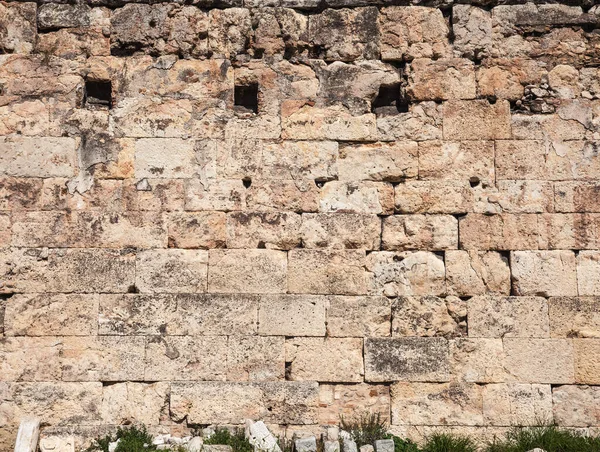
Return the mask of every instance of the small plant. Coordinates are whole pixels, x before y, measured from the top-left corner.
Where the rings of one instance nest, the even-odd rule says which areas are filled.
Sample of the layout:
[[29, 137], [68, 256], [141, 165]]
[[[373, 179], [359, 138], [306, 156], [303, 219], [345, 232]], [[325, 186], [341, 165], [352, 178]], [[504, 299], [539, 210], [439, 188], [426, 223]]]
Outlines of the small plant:
[[388, 434], [384, 439], [392, 439], [394, 442], [394, 452], [420, 452], [420, 450], [417, 445], [417, 444], [412, 441], [408, 439], [404, 439], [394, 435]]
[[510, 431], [504, 440], [500, 441], [496, 440], [488, 445], [487, 452], [526, 452], [536, 448], [540, 448], [547, 452], [600, 452], [600, 437], [596, 436], [585, 436], [579, 433], [562, 429], [552, 425], [544, 426], [517, 428]]
[[152, 443], [152, 436], [148, 434], [145, 426], [138, 427], [133, 426], [128, 428], [119, 428], [114, 436], [109, 435], [95, 440], [93, 444], [85, 450], [88, 452], [109, 452], [109, 443], [120, 440], [114, 452], [155, 452], [159, 450]]
[[246, 438], [243, 429], [236, 429], [233, 435], [229, 430], [222, 428], [217, 428], [214, 434], [204, 441], [204, 444], [209, 445], [228, 445], [232, 447], [233, 452], [253, 452], [253, 447]]
[[340, 428], [348, 432], [356, 443], [358, 448], [364, 445], [373, 445], [376, 440], [384, 439], [388, 437], [387, 430], [387, 423], [381, 419], [381, 413], [371, 413], [369, 414], [363, 414], [357, 419], [350, 421], [346, 421], [342, 416], [340, 419]]
[[435, 433], [426, 439], [426, 442], [422, 449], [422, 452], [477, 452], [477, 447], [473, 440], [465, 436], [440, 433]]
[[277, 443], [280, 448], [282, 452], [293, 452], [294, 446], [293, 440], [289, 439], [285, 437], [277, 437]]

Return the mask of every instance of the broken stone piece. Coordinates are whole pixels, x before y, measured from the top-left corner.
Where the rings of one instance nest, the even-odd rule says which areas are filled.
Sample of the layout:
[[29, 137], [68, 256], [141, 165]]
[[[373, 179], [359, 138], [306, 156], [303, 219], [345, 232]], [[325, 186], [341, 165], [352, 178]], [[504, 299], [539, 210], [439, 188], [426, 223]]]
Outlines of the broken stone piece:
[[295, 448], [296, 452], [317, 452], [317, 447], [316, 438], [313, 436], [305, 438], [300, 438], [295, 440]]

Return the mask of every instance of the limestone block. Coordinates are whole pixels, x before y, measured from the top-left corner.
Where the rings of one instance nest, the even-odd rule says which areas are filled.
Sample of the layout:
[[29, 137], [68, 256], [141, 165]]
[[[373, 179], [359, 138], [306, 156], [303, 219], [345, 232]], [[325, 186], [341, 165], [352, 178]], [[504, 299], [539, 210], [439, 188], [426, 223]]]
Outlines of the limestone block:
[[597, 408], [600, 398], [600, 389], [596, 386], [574, 385], [564, 385], [554, 387], [552, 391], [554, 418], [559, 425], [578, 427], [586, 427], [598, 424], [598, 412]]
[[480, 295], [488, 293], [494, 293], [506, 295], [510, 294], [510, 271], [508, 259], [499, 253], [491, 251], [483, 251], [447, 250], [445, 254], [446, 278], [448, 294], [460, 296], [467, 296]]
[[146, 425], [155, 425], [159, 423], [160, 419], [168, 400], [170, 385], [166, 382], [147, 383], [133, 382], [123, 382], [103, 387], [101, 413], [103, 421], [108, 424], [119, 425], [130, 423], [142, 423]]
[[62, 137], [36, 137], [11, 136], [7, 137], [0, 137], [0, 163], [1, 173], [8, 176], [37, 177], [70, 177], [75, 174], [76, 164], [76, 150], [77, 142], [74, 138]]
[[247, 439], [256, 449], [271, 452], [282, 452], [277, 442], [277, 438], [273, 435], [262, 421], [253, 422], [253, 421], [247, 418], [245, 431]]
[[565, 296], [577, 295], [576, 263], [574, 253], [570, 251], [512, 251], [511, 256], [511, 264], [513, 291], [516, 295]]
[[532, 180], [498, 180], [495, 187], [488, 188], [484, 188], [476, 194], [476, 202], [474, 208], [475, 213], [493, 214], [508, 213], [520, 214], [518, 213], [536, 213], [553, 212], [555, 199], [553, 186], [552, 182]]
[[171, 214], [167, 217], [168, 243], [169, 247], [176, 248], [199, 248], [203, 249], [218, 248], [224, 247], [226, 243], [226, 214], [221, 212], [180, 212]]
[[[297, 55], [303, 52], [308, 45], [308, 17], [292, 9], [286, 8], [264, 8], [252, 10], [252, 21], [257, 24], [254, 28], [254, 43], [255, 55], [262, 54], [267, 56], [288, 54]], [[245, 4], [246, 7], [252, 6], [254, 1]], [[279, 2], [273, 2], [275, 6], [279, 6]], [[265, 3], [258, 0], [258, 4]]]
[[333, 213], [304, 213], [302, 217], [301, 234], [303, 248], [363, 249], [372, 250], [380, 249], [381, 221], [378, 216], [370, 214], [363, 214], [338, 212]]
[[135, 177], [139, 179], [144, 178], [190, 178], [206, 169], [210, 159], [215, 153], [215, 144], [210, 142], [202, 141], [185, 140], [177, 138], [148, 138], [137, 140], [135, 144]]
[[144, 364], [144, 378], [148, 381], [169, 381], [173, 380], [184, 381], [206, 380], [211, 381], [225, 380], [227, 375], [227, 336], [209, 336], [205, 337], [185, 336], [155, 336], [148, 339], [146, 346]]
[[[34, 100], [23, 100], [6, 105], [0, 106], [0, 132], [3, 136], [15, 133], [28, 136], [36, 136], [49, 134], [50, 122], [48, 111], [48, 105], [38, 99]], [[27, 3], [19, 3], [18, 5]]]
[[418, 152], [417, 143], [413, 141], [399, 142], [383, 142], [359, 144], [341, 144], [338, 163], [338, 179], [344, 181], [369, 180], [391, 182], [400, 182], [408, 178], [416, 178], [418, 171]]
[[330, 296], [328, 299], [329, 305], [327, 309], [327, 337], [367, 337], [390, 336], [391, 309], [390, 302], [386, 297], [360, 297]]
[[235, 212], [227, 214], [227, 248], [246, 248], [291, 249], [297, 247], [301, 241], [301, 234], [300, 230], [302, 219], [301, 215], [291, 212]]
[[389, 183], [365, 181], [359, 182], [351, 182], [333, 181], [325, 184], [320, 194], [320, 211], [325, 212], [345, 212], [369, 214], [389, 214], [393, 212], [394, 196], [394, 187]]
[[442, 106], [432, 101], [411, 104], [409, 107], [409, 111], [405, 113], [400, 113], [393, 115], [379, 115], [376, 119], [377, 133], [378, 139], [383, 141], [406, 140], [412, 140], [421, 141], [442, 139]]
[[253, 182], [247, 192], [246, 196], [247, 206], [250, 211], [283, 211], [306, 212], [317, 212], [319, 204], [319, 190], [316, 184], [312, 182], [305, 182], [299, 183], [293, 180], [286, 180], [266, 181], [261, 181]]
[[466, 323], [467, 305], [457, 297], [449, 297], [445, 299], [434, 296], [401, 296], [392, 301], [392, 337], [405, 337], [409, 336], [428, 337], [439, 336], [448, 337], [463, 336], [466, 332]]
[[327, 9], [321, 13], [311, 16], [309, 20], [309, 36], [312, 43], [322, 49], [318, 56], [326, 61], [352, 61], [358, 59], [377, 59], [379, 55], [379, 30], [377, 26], [378, 10], [374, 7], [360, 7], [349, 9]]
[[486, 338], [457, 338], [449, 341], [451, 375], [455, 378], [461, 381], [476, 383], [492, 383], [505, 381], [506, 375], [504, 363], [504, 353], [502, 339]]
[[376, 440], [374, 444], [374, 445], [376, 452], [393, 452], [394, 450], [394, 441], [390, 439], [384, 439], [382, 440]]
[[42, 30], [46, 31], [59, 28], [70, 28], [85, 27], [90, 25], [90, 18], [91, 8], [87, 5], [48, 4], [44, 4], [39, 7], [38, 12], [38, 27]]
[[597, 178], [600, 173], [600, 159], [598, 156], [598, 149], [599, 143], [596, 141], [571, 141], [567, 142], [553, 142], [549, 144], [545, 154], [548, 180], [563, 180], [582, 179], [593, 180]]
[[342, 440], [343, 446], [342, 450], [344, 451], [342, 452], [358, 452], [358, 450], [356, 442], [350, 439], [347, 439], [347, 438]]
[[549, 338], [549, 321], [547, 301], [541, 297], [507, 297], [487, 295], [482, 295], [471, 298], [468, 303], [468, 315], [469, 337], [505, 338], [514, 337]]
[[507, 381], [530, 383], [567, 384], [574, 382], [574, 352], [571, 340], [558, 339], [504, 338], [505, 364], [507, 372]]
[[408, 181], [395, 186], [395, 210], [400, 213], [455, 214], [467, 213], [473, 210], [474, 194], [467, 181]]
[[550, 331], [551, 337], [560, 338], [572, 337], [589, 338], [600, 338], [600, 299], [596, 297], [551, 297], [548, 301], [548, 306], [550, 321]]
[[444, 383], [417, 383], [399, 382], [391, 385], [392, 407], [392, 421], [393, 425], [411, 424], [416, 425], [483, 425], [483, 410], [482, 387], [476, 384]]
[[439, 58], [449, 55], [450, 47], [447, 37], [448, 33], [448, 27], [440, 9], [415, 6], [391, 6], [382, 9], [379, 18], [379, 25], [381, 32], [381, 59], [386, 60], [411, 60], [415, 58]]
[[272, 250], [216, 250], [209, 250], [208, 292], [221, 293], [286, 293], [288, 284], [288, 260], [285, 252]]
[[384, 218], [382, 224], [382, 249], [387, 250], [399, 251], [410, 250], [431, 250], [433, 251], [455, 249], [458, 247], [458, 222], [456, 218], [450, 215], [392, 215]]
[[206, 291], [207, 285], [208, 259], [208, 252], [201, 250], [190, 250], [168, 249], [166, 250], [149, 250], [138, 252], [136, 260], [136, 286], [141, 293], [194, 293]]
[[492, 22], [491, 13], [481, 8], [469, 5], [453, 5], [453, 12], [452, 29], [454, 36], [454, 49], [466, 58], [481, 58], [486, 55], [490, 50], [492, 42]]
[[600, 253], [596, 251], [580, 251], [577, 256], [577, 271], [578, 293], [581, 296], [591, 296], [600, 295]]
[[12, 235], [11, 230], [11, 220], [10, 213], [6, 212], [0, 212], [0, 246], [4, 247], [5, 246], [9, 246], [11, 242]]
[[447, 340], [442, 338], [396, 338], [365, 338], [365, 380], [369, 382], [404, 381], [449, 381], [449, 360]]
[[212, 210], [223, 211], [240, 210], [246, 206], [246, 191], [242, 180], [219, 180], [209, 184], [205, 184], [201, 181], [197, 179], [193, 179], [185, 181], [185, 209], [191, 211], [199, 211]]
[[538, 384], [489, 384], [484, 386], [482, 391], [483, 401], [483, 411], [485, 423], [489, 425], [500, 426], [512, 426], [535, 425], [542, 419], [553, 419], [551, 386]]
[[0, 47], [4, 53], [15, 53], [24, 54], [31, 53], [33, 49], [37, 35], [36, 18], [36, 3], [2, 3], [0, 6], [1, 27], [3, 31], [0, 35]]
[[62, 340], [52, 337], [4, 337], [0, 343], [0, 369], [4, 381], [57, 381], [62, 379], [62, 373], [60, 355], [62, 348]]
[[14, 425], [16, 419], [19, 419], [26, 415], [36, 415], [52, 425], [71, 425], [82, 422], [88, 425], [92, 425], [101, 423], [102, 383], [98, 382], [82, 382], [78, 383], [62, 382], [24, 382], [20, 383], [4, 383], [1, 388], [4, 402], [0, 408], [0, 424], [5, 425]]
[[319, 423], [327, 425], [337, 425], [341, 415], [345, 418], [353, 418], [357, 411], [367, 411], [373, 413], [379, 413], [384, 420], [389, 418], [390, 402], [390, 394], [389, 387], [385, 385], [372, 385], [363, 383], [349, 385], [343, 384], [319, 384]]
[[299, 438], [294, 441], [294, 445], [295, 449], [299, 452], [317, 452], [317, 445], [316, 438], [313, 436], [306, 438]]
[[215, 9], [211, 9], [209, 14], [208, 40], [210, 49], [213, 54], [227, 59], [235, 59], [237, 55], [245, 53], [251, 33], [251, 19], [249, 10], [244, 8], [229, 8], [223, 10]]
[[40, 452], [75, 452], [75, 440], [73, 436], [48, 436], [41, 439], [39, 444]]
[[444, 58], [433, 60], [426, 58], [416, 58], [407, 67], [408, 83], [406, 90], [407, 94], [410, 98], [418, 101], [437, 100], [474, 99], [477, 95], [474, 65], [471, 61], [459, 58]]
[[566, 181], [562, 182], [555, 182], [554, 186], [555, 202], [555, 212], [600, 212], [600, 199], [597, 195], [600, 190], [600, 184], [592, 181]]
[[144, 372], [144, 357], [145, 341], [144, 337], [92, 336], [86, 337], [66, 337], [62, 339], [61, 359], [62, 375], [62, 381], [109, 381], [142, 380]]
[[228, 340], [227, 371], [227, 381], [276, 381], [285, 379], [285, 339], [281, 337], [243, 336], [230, 336]]
[[451, 140], [486, 140], [509, 139], [511, 136], [511, 130], [510, 107], [508, 101], [501, 101], [491, 104], [485, 100], [478, 100], [466, 101], [456, 100], [445, 103], [443, 107], [443, 121], [444, 139]]
[[287, 382], [238, 383], [224, 382], [199, 382], [195, 383], [183, 382], [172, 383], [170, 408], [174, 419], [183, 419], [186, 415], [191, 423], [243, 424], [245, 418], [259, 418], [269, 423], [284, 424], [313, 424], [317, 422], [318, 388], [317, 382]]
[[0, 177], [0, 210], [36, 209], [40, 202], [43, 180], [38, 178], [26, 178]]
[[322, 296], [302, 295], [264, 295], [260, 297], [258, 317], [258, 333], [267, 336], [325, 336], [326, 320], [326, 297]]
[[462, 180], [476, 182], [482, 181], [489, 183], [494, 182], [494, 143], [490, 141], [466, 141], [460, 142], [438, 141], [425, 141], [419, 143], [419, 179], [428, 180]]
[[363, 338], [309, 338], [297, 337], [290, 339], [286, 339], [285, 350], [285, 359], [289, 373], [289, 379], [297, 381], [308, 380], [334, 382], [362, 382], [364, 373], [363, 366]]
[[538, 225], [540, 232], [540, 249], [592, 249], [592, 250], [600, 248], [600, 236], [597, 231], [600, 231], [600, 215], [596, 214], [544, 214], [539, 216], [538, 221]]
[[[137, 210], [146, 211], [179, 211], [183, 210], [185, 201], [185, 189], [183, 180], [175, 179], [171, 180], [165, 179], [143, 179], [138, 183], [145, 185], [145, 180], [149, 186], [143, 187], [137, 183], [130, 182], [130, 183], [125, 182], [123, 186], [123, 197], [124, 209], [133, 211]], [[138, 189], [138, 187], [145, 188], [144, 190]]]
[[146, 295], [129, 294], [125, 295], [105, 295], [100, 299], [99, 334], [104, 335], [159, 335], [163, 334], [180, 336], [195, 335], [220, 335], [225, 331], [231, 335], [249, 335], [256, 334], [257, 328], [258, 296], [254, 295], [234, 294], [168, 294]]
[[469, 250], [538, 250], [539, 242], [538, 216], [533, 214], [514, 214], [486, 215], [471, 213], [459, 219], [460, 247]]
[[600, 366], [600, 362], [598, 358], [598, 353], [600, 349], [600, 342], [596, 339], [574, 339], [573, 344], [575, 368], [575, 379], [578, 384], [597, 384], [600, 379], [599, 374]]
[[517, 140], [549, 140], [560, 143], [569, 140], [580, 140], [585, 138], [586, 132], [585, 126], [577, 121], [562, 119], [558, 114], [538, 114], [534, 115], [518, 114], [514, 114], [512, 117], [513, 138]]
[[340, 452], [340, 444], [339, 440], [337, 441], [324, 441], [323, 444], [324, 452]]
[[440, 257], [430, 252], [422, 251], [415, 252], [374, 252], [368, 255], [366, 261], [366, 266], [368, 277], [369, 294], [379, 294], [387, 296], [416, 295], [443, 295], [446, 291], [444, 262]]
[[88, 336], [95, 335], [97, 331], [97, 324], [99, 299], [98, 295], [60, 294], [15, 294], [6, 305], [4, 316], [4, 334], [8, 336], [54, 336], [58, 335], [73, 336]]

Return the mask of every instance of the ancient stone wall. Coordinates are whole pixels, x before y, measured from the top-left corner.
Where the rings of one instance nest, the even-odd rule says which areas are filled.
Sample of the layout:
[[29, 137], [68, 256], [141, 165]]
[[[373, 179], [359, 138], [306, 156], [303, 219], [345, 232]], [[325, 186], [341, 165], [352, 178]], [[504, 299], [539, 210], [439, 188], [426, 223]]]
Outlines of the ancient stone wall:
[[142, 421], [156, 431], [181, 431], [194, 424], [239, 424], [247, 417], [264, 420], [278, 432], [313, 431], [363, 410], [380, 411], [391, 423], [393, 432], [418, 438], [440, 427], [490, 437], [512, 426], [547, 420], [569, 427], [600, 427], [600, 246], [600, 8], [592, 0], [559, 4], [483, 0], [471, 2], [355, 0], [202, 0], [151, 4], [106, 0], [43, 2], [0, 2], [0, 375], [0, 449], [8, 450], [22, 414], [40, 414], [48, 432], [76, 432], [79, 443], [113, 425]]

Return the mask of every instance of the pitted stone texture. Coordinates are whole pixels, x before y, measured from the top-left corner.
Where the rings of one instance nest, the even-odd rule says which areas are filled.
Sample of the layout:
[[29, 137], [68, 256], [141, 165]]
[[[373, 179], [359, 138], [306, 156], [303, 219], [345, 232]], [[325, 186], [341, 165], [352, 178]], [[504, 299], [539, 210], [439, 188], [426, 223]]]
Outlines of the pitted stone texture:
[[391, 183], [364, 181], [354, 182], [333, 181], [325, 184], [320, 194], [320, 211], [325, 212], [336, 212], [345, 213], [349, 212], [367, 214], [389, 214], [393, 213], [394, 195], [393, 187]]
[[552, 392], [553, 400], [553, 409], [555, 420], [561, 425], [577, 427], [586, 427], [596, 425], [599, 419], [597, 408], [600, 397], [600, 389], [596, 386], [574, 385], [561, 385], [553, 388]]
[[575, 382], [574, 365], [574, 355], [573, 346], [570, 340], [560, 339], [505, 338], [504, 347], [506, 358], [505, 363], [508, 375], [506, 380], [528, 383], [566, 384]]
[[286, 339], [285, 350], [286, 348], [285, 358], [289, 371], [289, 379], [299, 381], [354, 382], [362, 382], [364, 374], [363, 365], [363, 338], [301, 338]]
[[348, 418], [352, 417], [357, 411], [368, 411], [372, 413], [379, 413], [383, 420], [389, 418], [390, 402], [390, 394], [389, 387], [385, 385], [372, 385], [360, 383], [362, 384], [343, 385], [323, 384], [319, 386], [319, 424], [337, 425], [341, 416]]
[[278, 336], [259, 337], [257, 336], [231, 336], [228, 338], [227, 373], [227, 381], [279, 381], [285, 379], [285, 338]]
[[387, 250], [401, 251], [410, 250], [428, 250], [435, 251], [456, 249], [458, 246], [458, 221], [453, 216], [447, 215], [393, 215], [383, 219], [382, 226], [382, 249]]
[[260, 297], [258, 320], [258, 333], [267, 336], [325, 336], [326, 330], [326, 298], [322, 296], [304, 295], [264, 295]]
[[453, 5], [453, 12], [452, 29], [454, 36], [454, 50], [460, 52], [465, 58], [476, 58], [480, 59], [488, 54], [492, 43], [492, 20], [490, 12], [475, 6], [467, 5]]
[[330, 296], [328, 299], [329, 304], [327, 308], [327, 337], [367, 337], [390, 336], [391, 308], [389, 299], [383, 296], [377, 297], [370, 297]]
[[62, 377], [60, 355], [62, 348], [62, 343], [60, 339], [51, 337], [46, 338], [26, 337], [7, 337], [0, 339], [0, 368], [5, 382], [18, 381], [59, 381]]
[[178, 382], [171, 385], [171, 411], [175, 419], [182, 419], [187, 416], [189, 422], [203, 424], [215, 422], [221, 424], [242, 424], [246, 418], [260, 418], [269, 423], [286, 424], [313, 424], [317, 422], [318, 416], [318, 384], [314, 382], [276, 382], [254, 383], [201, 382], [196, 383]]
[[291, 249], [297, 247], [301, 242], [301, 227], [302, 217], [298, 214], [291, 212], [235, 212], [227, 215], [227, 248], [246, 248]]
[[577, 256], [577, 270], [578, 292], [579, 296], [593, 296], [600, 295], [600, 253], [596, 251], [580, 251]]
[[447, 250], [445, 253], [446, 275], [448, 294], [459, 296], [469, 296], [493, 293], [508, 295], [510, 291], [510, 269], [508, 259], [499, 253], [491, 251], [479, 251]]
[[513, 293], [520, 295], [563, 296], [577, 295], [576, 261], [573, 251], [513, 251], [511, 254]]
[[598, 359], [598, 353], [600, 349], [600, 342], [596, 339], [573, 339], [573, 345], [575, 360], [575, 378], [577, 383], [590, 384], [597, 384], [600, 380], [598, 373], [600, 369], [600, 362]]
[[169, 249], [167, 250], [146, 250], [137, 254], [136, 265], [136, 286], [141, 293], [194, 293], [207, 291], [208, 252], [201, 250], [191, 250]]
[[517, 214], [487, 215], [470, 213], [459, 220], [460, 240], [461, 248], [469, 250], [538, 250], [540, 240], [538, 222], [538, 216], [531, 214]]
[[77, 143], [75, 139], [64, 137], [57, 138], [49, 137], [28, 137], [11, 136], [7, 137], [0, 137], [0, 161], [1, 173], [8, 176], [37, 177], [69, 177], [74, 176], [76, 168], [76, 149]]
[[399, 182], [418, 176], [418, 152], [417, 143], [413, 141], [398, 141], [396, 142], [385, 142], [358, 144], [348, 144], [340, 146], [338, 165], [338, 180], [354, 181], [359, 180], [367, 180], [391, 182]]
[[465, 335], [466, 326], [467, 304], [456, 297], [443, 298], [432, 296], [400, 296], [392, 302], [392, 337], [431, 337], [435, 336], [452, 337]]
[[381, 221], [378, 216], [370, 214], [340, 213], [306, 213], [302, 215], [301, 237], [303, 248], [363, 249], [370, 250], [376, 250], [380, 248]]
[[455, 58], [443, 58], [435, 60], [419, 58], [412, 61], [408, 66], [408, 82], [406, 91], [409, 98], [419, 101], [435, 100], [474, 99], [477, 94], [474, 65], [470, 60]]
[[548, 300], [548, 306], [550, 321], [550, 331], [551, 337], [560, 338], [572, 337], [589, 338], [600, 338], [600, 299], [597, 297], [553, 297]]
[[37, 36], [36, 19], [36, 3], [3, 3], [0, 6], [0, 22], [2, 31], [0, 34], [0, 50], [4, 53], [31, 53], [35, 44], [35, 40]]
[[511, 426], [534, 425], [541, 419], [553, 419], [551, 385], [530, 384], [488, 384], [483, 387], [483, 413], [486, 424], [496, 426]]
[[504, 364], [504, 353], [502, 339], [476, 338], [458, 338], [449, 341], [451, 371], [451, 375], [458, 379], [466, 382], [483, 383], [488, 383], [501, 382], [505, 381], [506, 375]]
[[118, 383], [104, 387], [102, 393], [102, 406], [101, 413], [103, 421], [109, 424], [114, 424], [119, 425], [138, 422], [147, 425], [154, 425], [158, 424], [168, 402], [170, 387], [168, 383], [164, 382], [148, 383], [126, 382], [124, 383]]
[[449, 365], [448, 344], [445, 338], [367, 338], [365, 342], [365, 380], [371, 382], [400, 381], [449, 381]]
[[444, 113], [443, 120], [444, 138], [450, 140], [486, 140], [507, 139], [511, 138], [510, 107], [508, 101], [498, 101], [492, 105], [486, 100], [458, 101], [449, 101], [444, 104]]
[[473, 191], [467, 181], [408, 181], [395, 186], [395, 208], [398, 213], [450, 214], [463, 214], [473, 209], [474, 200]]

